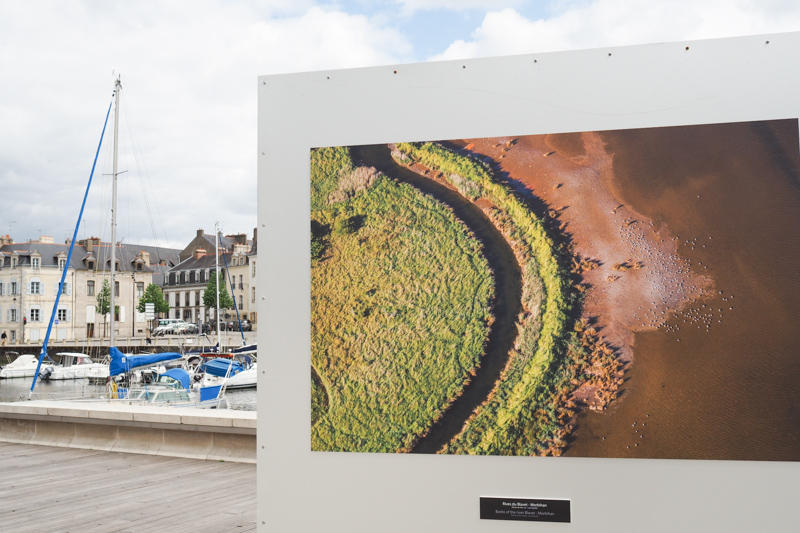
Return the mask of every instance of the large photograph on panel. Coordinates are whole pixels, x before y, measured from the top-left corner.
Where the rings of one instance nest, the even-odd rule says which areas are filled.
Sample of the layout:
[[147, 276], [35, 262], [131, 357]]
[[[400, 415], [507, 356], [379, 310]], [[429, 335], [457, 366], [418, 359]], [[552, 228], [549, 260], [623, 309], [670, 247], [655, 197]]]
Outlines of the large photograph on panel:
[[311, 151], [311, 449], [318, 451], [800, 461], [800, 327], [800, 162], [797, 119], [772, 121], [324, 148]]

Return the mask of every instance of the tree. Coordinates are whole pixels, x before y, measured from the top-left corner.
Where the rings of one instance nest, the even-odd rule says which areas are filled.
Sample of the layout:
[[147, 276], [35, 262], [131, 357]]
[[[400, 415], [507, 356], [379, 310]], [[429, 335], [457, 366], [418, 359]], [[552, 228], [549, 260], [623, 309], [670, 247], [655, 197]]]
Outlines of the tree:
[[[110, 313], [111, 290], [109, 280], [104, 278], [101, 290], [97, 293], [96, 300], [96, 313], [103, 315], [103, 334], [105, 337], [106, 331], [106, 315]], [[118, 315], [119, 311], [119, 306], [115, 305], [116, 314]]]
[[101, 290], [97, 293], [96, 300], [96, 312], [104, 316], [110, 312], [110, 285], [109, 280], [105, 279], [102, 286]]
[[[208, 283], [203, 296], [203, 303], [206, 308], [211, 309], [216, 309], [217, 305], [216, 299], [217, 281], [217, 274], [213, 271], [210, 275]], [[234, 307], [234, 303], [227, 291], [224, 275], [220, 274], [222, 282], [219, 287], [219, 309], [231, 309]]]
[[165, 298], [161, 288], [157, 285], [150, 283], [145, 290], [143, 295], [139, 300], [137, 311], [141, 313], [145, 313], [145, 303], [153, 303], [155, 308], [155, 313], [168, 313], [170, 308], [169, 304]]

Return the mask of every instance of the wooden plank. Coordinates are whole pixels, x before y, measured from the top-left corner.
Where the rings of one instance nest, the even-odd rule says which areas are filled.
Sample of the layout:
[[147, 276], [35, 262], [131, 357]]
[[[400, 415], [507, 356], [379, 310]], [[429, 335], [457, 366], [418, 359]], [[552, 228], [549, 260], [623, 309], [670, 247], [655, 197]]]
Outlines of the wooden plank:
[[129, 454], [22, 444], [0, 443], [0, 520], [3, 530], [19, 532], [44, 532], [119, 533], [130, 532], [145, 533], [151, 531], [190, 532], [256, 531], [256, 466], [252, 464], [206, 461], [169, 457]]

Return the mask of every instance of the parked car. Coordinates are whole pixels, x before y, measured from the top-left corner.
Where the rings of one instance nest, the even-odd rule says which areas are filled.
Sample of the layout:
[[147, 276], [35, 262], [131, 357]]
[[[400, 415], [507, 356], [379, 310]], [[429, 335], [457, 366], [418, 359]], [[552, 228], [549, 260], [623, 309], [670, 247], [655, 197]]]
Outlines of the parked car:
[[160, 324], [153, 332], [153, 336], [171, 335], [180, 334], [192, 334], [197, 333], [198, 329], [197, 325], [193, 324], [190, 324], [178, 319], [161, 319]]
[[[226, 328], [229, 331], [239, 331], [239, 322], [235, 320], [227, 321]], [[241, 331], [252, 331], [252, 325], [250, 321], [246, 319], [241, 319]]]

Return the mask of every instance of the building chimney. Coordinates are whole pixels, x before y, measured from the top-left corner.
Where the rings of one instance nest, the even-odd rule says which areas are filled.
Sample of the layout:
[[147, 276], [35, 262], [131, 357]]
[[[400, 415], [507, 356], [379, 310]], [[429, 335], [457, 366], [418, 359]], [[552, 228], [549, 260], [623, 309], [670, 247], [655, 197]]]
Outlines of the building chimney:
[[194, 253], [193, 256], [195, 260], [199, 259], [207, 254], [206, 250], [202, 248], [197, 248]]

